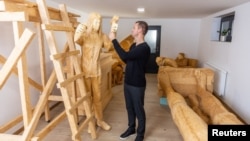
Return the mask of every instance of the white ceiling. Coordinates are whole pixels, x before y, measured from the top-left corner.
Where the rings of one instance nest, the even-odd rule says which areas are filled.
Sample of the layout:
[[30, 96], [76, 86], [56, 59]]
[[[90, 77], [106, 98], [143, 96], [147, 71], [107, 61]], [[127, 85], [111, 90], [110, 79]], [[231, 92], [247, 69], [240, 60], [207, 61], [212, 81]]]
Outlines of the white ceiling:
[[[66, 4], [67, 6], [77, 10], [89, 13], [90, 12], [98, 12], [104, 17], [112, 17], [113, 15], [117, 15], [124, 18], [201, 18], [219, 11], [239, 5], [250, 1], [250, 0], [49, 0], [61, 4]], [[145, 7], [145, 13], [141, 14], [135, 10], [139, 7]]]

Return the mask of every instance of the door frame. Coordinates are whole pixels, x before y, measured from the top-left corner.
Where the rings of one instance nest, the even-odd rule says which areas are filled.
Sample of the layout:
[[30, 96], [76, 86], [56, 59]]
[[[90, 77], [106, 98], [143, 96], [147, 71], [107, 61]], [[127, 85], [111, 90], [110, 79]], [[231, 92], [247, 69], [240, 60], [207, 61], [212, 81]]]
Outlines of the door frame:
[[156, 60], [155, 62], [156, 58], [160, 56], [160, 51], [161, 35], [161, 26], [159, 25], [149, 25], [148, 27], [148, 31], [151, 30], [157, 30], [156, 44], [155, 53], [150, 53], [150, 58], [146, 69], [146, 73], [158, 73], [158, 69], [159, 67], [156, 62]]

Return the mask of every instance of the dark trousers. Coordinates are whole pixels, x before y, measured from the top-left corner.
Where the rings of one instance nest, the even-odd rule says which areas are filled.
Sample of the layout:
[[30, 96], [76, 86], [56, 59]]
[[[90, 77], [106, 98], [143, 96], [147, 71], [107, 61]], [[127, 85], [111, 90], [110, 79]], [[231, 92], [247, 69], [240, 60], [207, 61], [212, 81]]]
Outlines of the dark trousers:
[[139, 136], [144, 136], [145, 130], [146, 119], [144, 107], [145, 88], [146, 87], [137, 87], [126, 84], [124, 84], [124, 94], [125, 98], [126, 106], [128, 117], [128, 123], [129, 129], [134, 130], [135, 130], [136, 126], [136, 117], [138, 121], [137, 134]]

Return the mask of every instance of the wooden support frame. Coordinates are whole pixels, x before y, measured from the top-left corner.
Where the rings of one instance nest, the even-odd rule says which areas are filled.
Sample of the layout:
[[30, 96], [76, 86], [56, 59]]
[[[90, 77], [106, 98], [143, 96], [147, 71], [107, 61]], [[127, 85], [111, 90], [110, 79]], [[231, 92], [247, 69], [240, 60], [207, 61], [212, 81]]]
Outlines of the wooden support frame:
[[[0, 77], [2, 87], [12, 72], [19, 77], [20, 92], [22, 104], [23, 115], [16, 118], [7, 123], [3, 126], [0, 127], [0, 140], [21, 141], [36, 141], [41, 140], [61, 121], [66, 117], [68, 117], [72, 133], [72, 140], [79, 141], [81, 140], [80, 134], [85, 127], [90, 124], [91, 135], [93, 139], [96, 137], [95, 125], [93, 121], [93, 115], [89, 100], [89, 93], [86, 92], [82, 76], [81, 68], [77, 58], [78, 51], [76, 49], [73, 40], [74, 26], [77, 22], [76, 17], [80, 17], [78, 15], [67, 12], [65, 5], [60, 5], [59, 10], [47, 7], [44, 0], [37, 0], [37, 4], [23, 0], [2, 0], [0, 3], [0, 21], [5, 21], [12, 22], [13, 24], [14, 37], [16, 46], [13, 52], [16, 56], [6, 59], [0, 54], [0, 63], [3, 64], [3, 69], [0, 70], [0, 74], [4, 74], [4, 77]], [[36, 22], [40, 58], [40, 67], [42, 84], [37, 83], [28, 76], [27, 69], [27, 64], [25, 51], [34, 35], [27, 41], [23, 41], [24, 35], [27, 39], [30, 35], [27, 29], [23, 30], [22, 22]], [[45, 117], [47, 121], [50, 119], [48, 103], [50, 101], [62, 101], [67, 108], [37, 134], [33, 134], [41, 116], [44, 112], [45, 108]], [[49, 47], [55, 69], [46, 80], [46, 74], [45, 55], [43, 39], [43, 30], [44, 30]], [[67, 43], [62, 53], [59, 53], [55, 42], [53, 31], [64, 31], [67, 36]], [[35, 88], [42, 93], [34, 109], [30, 103], [30, 95], [29, 90], [30, 86], [36, 87]], [[24, 121], [23, 133], [19, 135], [6, 134], [2, 133], [10, 129], [14, 125], [15, 125], [21, 121]], [[79, 126], [78, 123], [77, 112], [78, 108], [83, 103], [87, 118]], [[65, 70], [60, 61], [65, 61], [64, 57], [71, 58], [66, 60], [66, 61], [70, 60], [68, 68], [69, 72], [66, 79], [64, 76]], [[62, 96], [51, 95], [52, 90], [58, 80], [58, 86], [61, 90]], [[73, 95], [76, 91], [76, 84], [80, 90], [81, 97], [77, 98]], [[63, 22], [63, 24], [54, 24], [49, 20], [58, 20]]]
[[[93, 119], [93, 115], [90, 104], [90, 99], [86, 99], [83, 103], [84, 105], [87, 118], [78, 128], [77, 113], [76, 109], [73, 113], [66, 109], [66, 113], [70, 124], [70, 126], [72, 133], [72, 139], [78, 141], [82, 140], [81, 139], [80, 134], [79, 134], [85, 126], [89, 123], [91, 132], [92, 138], [96, 138], [96, 134], [95, 127]], [[68, 80], [66, 80], [66, 79], [63, 72], [62, 63], [54, 58], [53, 57], [53, 62], [57, 77], [59, 83], [68, 83], [67, 81], [71, 81], [76, 79], [76, 83], [80, 89], [79, 88], [81, 96], [82, 97], [86, 97], [87, 93], [83, 79], [83, 77], [78, 77], [82, 74], [80, 65], [79, 60], [77, 55], [74, 56], [70, 58], [75, 71], [76, 77], [73, 77]], [[43, 0], [37, 0], [39, 10], [41, 17], [43, 25], [47, 25], [51, 24], [50, 18], [48, 12], [49, 14], [45, 1]], [[56, 41], [52, 30], [45, 30], [45, 34], [47, 38], [51, 54], [54, 55], [59, 53], [57, 47]], [[66, 86], [60, 86], [60, 88], [64, 102], [66, 108], [70, 109], [74, 108], [77, 102], [71, 100], [69, 91], [68, 91]], [[68, 17], [67, 11], [65, 5], [60, 5], [60, 12], [65, 26], [72, 26]], [[75, 51], [76, 50], [74, 41], [73, 40], [73, 32], [71, 31], [69, 32], [65, 31], [66, 33], [67, 38], [67, 42], [69, 46], [69, 50], [71, 51]]]

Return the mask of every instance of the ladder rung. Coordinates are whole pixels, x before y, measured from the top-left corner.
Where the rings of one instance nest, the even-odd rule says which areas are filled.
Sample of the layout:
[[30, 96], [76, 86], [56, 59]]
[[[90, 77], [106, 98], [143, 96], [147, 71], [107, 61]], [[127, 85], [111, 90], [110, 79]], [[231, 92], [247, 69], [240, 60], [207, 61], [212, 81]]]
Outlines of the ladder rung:
[[94, 118], [93, 114], [94, 115], [93, 113], [90, 117], [86, 118], [82, 124], [80, 125], [76, 135], [77, 137], [80, 133], [81, 135], [81, 133], [85, 126], [86, 127], [87, 126], [90, 121], [90, 120]]
[[78, 74], [65, 80], [65, 81], [58, 83], [57, 86], [59, 88], [67, 86], [68, 84], [76, 80], [77, 79], [82, 78], [84, 75], [84, 73], [79, 73], [81, 74]]
[[81, 53], [80, 52], [79, 50], [74, 50], [76, 51], [71, 51], [63, 53], [59, 53], [51, 56], [52, 61], [53, 59], [57, 60], [65, 58], [73, 55], [77, 55]]
[[82, 104], [83, 104], [83, 101], [88, 99], [89, 97], [89, 95], [85, 95], [87, 96], [82, 97], [78, 100], [77, 100], [76, 104], [72, 106], [69, 110], [70, 114], [71, 113]]
[[47, 30], [60, 31], [74, 32], [74, 28], [69, 26], [70, 27], [60, 25], [56, 25], [46, 24], [42, 24], [42, 26], [41, 26], [43, 30]]
[[62, 96], [52, 95], [50, 95], [48, 99], [48, 100], [53, 101], [63, 101], [63, 100]]

